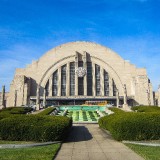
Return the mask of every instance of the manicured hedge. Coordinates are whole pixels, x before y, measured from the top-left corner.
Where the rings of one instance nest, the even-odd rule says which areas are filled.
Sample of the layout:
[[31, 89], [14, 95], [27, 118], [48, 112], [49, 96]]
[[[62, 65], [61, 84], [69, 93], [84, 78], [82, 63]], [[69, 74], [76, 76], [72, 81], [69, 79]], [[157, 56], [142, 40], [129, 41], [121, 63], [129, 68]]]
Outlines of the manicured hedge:
[[13, 116], [0, 120], [0, 139], [5, 140], [12, 140], [35, 141], [41, 141], [43, 142], [48, 141], [63, 140], [66, 135], [68, 131], [72, 124], [72, 120], [71, 119], [67, 117], [49, 116], [28, 115], [24, 116], [20, 116], [16, 115], [18, 116]]
[[119, 113], [121, 112], [106, 116], [99, 119], [99, 126], [104, 129], [109, 130], [113, 137], [117, 140], [151, 140], [160, 139], [160, 114], [158, 113], [131, 113], [125, 112]]
[[122, 110], [117, 108], [109, 108], [109, 110], [110, 110], [117, 114], [124, 113], [126, 113]]
[[34, 110], [32, 109], [34, 108], [28, 107], [8, 107], [10, 108], [5, 108], [1, 110], [0, 111], [0, 120], [4, 118], [9, 117], [15, 115], [23, 115], [28, 113]]
[[10, 108], [5, 108], [1, 110], [0, 109], [0, 114], [25, 114], [32, 111], [34, 109], [30, 107], [8, 107]]
[[133, 112], [134, 111], [141, 112], [160, 112], [160, 107], [156, 106], [134, 106], [136, 107], [132, 107]]
[[43, 116], [44, 115], [48, 115], [53, 112], [56, 108], [52, 107], [48, 107], [50, 108], [47, 108], [43, 111], [38, 114], [38, 115], [42, 115]]

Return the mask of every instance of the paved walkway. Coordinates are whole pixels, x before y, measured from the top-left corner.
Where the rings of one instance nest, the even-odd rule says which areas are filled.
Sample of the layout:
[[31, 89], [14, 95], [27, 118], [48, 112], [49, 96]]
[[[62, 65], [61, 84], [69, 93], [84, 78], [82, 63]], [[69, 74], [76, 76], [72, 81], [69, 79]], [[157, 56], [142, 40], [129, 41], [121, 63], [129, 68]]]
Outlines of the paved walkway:
[[100, 129], [99, 130], [98, 124], [74, 124], [73, 128], [65, 143], [63, 143], [61, 148], [55, 159], [56, 160], [143, 160], [143, 159], [123, 144], [112, 139], [112, 137], [104, 132]]

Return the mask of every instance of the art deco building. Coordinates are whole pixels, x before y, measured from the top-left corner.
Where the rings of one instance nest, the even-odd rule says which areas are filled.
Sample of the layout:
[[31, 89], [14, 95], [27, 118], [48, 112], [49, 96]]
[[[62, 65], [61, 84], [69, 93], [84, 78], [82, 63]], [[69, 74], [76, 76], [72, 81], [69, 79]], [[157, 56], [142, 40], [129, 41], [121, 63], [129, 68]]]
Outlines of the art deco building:
[[142, 68], [137, 68], [136, 66], [121, 58], [119, 55], [108, 48], [95, 43], [85, 42], [72, 42], [57, 47], [49, 51], [45, 54], [38, 60], [29, 65], [25, 68], [21, 69], [16, 69], [16, 73], [10, 86], [10, 91], [9, 95], [7, 99], [7, 106], [17, 106], [33, 104], [42, 105], [52, 105], [57, 104], [61, 105], [65, 104], [66, 105], [83, 104], [87, 101], [102, 101], [104, 100], [108, 102], [108, 104], [121, 105], [130, 105], [130, 106], [139, 104], [148, 105], [153, 105], [153, 97], [152, 86], [146, 72], [146, 69]]

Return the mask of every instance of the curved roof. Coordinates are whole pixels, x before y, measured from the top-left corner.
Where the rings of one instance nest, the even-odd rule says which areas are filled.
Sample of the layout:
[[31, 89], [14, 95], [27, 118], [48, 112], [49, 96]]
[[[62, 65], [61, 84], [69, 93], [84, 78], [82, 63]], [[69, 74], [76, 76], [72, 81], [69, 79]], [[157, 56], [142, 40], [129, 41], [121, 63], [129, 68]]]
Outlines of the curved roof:
[[[97, 49], [95, 48], [99, 49], [101, 48], [102, 50], [102, 48], [107, 52], [105, 53], [110, 53], [117, 57], [118, 59], [119, 57], [122, 61], [124, 59], [118, 54], [111, 49], [107, 47], [94, 42], [84, 41], [76, 41], [74, 42], [69, 42], [58, 46], [54, 48], [53, 48], [44, 54], [38, 61], [42, 61], [40, 60], [42, 59], [49, 56], [51, 54], [56, 53], [56, 51], [57, 51], [69, 48], [71, 49], [75, 49], [76, 52], [77, 50], [76, 49], [80, 49], [80, 50], [84, 49], [84, 51], [88, 51], [92, 48]], [[81, 48], [78, 48], [79, 47]]]

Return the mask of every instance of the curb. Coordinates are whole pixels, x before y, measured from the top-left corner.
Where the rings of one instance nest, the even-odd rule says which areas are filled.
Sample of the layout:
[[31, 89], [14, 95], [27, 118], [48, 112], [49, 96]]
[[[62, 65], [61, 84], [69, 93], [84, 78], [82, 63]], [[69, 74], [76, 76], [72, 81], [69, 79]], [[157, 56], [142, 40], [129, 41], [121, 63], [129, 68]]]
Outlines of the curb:
[[74, 124], [98, 124], [98, 122], [94, 121], [93, 122], [81, 121], [77, 122], [79, 121], [75, 122], [72, 123]]
[[158, 143], [152, 143], [142, 142], [128, 141], [122, 141], [123, 143], [130, 144], [134, 144], [138, 145], [149, 146], [160, 147], [160, 144]]
[[0, 149], [11, 148], [27, 148], [31, 147], [44, 146], [53, 144], [62, 143], [62, 141], [55, 141], [53, 142], [47, 142], [41, 143], [27, 144], [0, 144]]
[[111, 134], [108, 130], [102, 129], [104, 128], [99, 127], [101, 130], [111, 136], [113, 140], [113, 138]]

